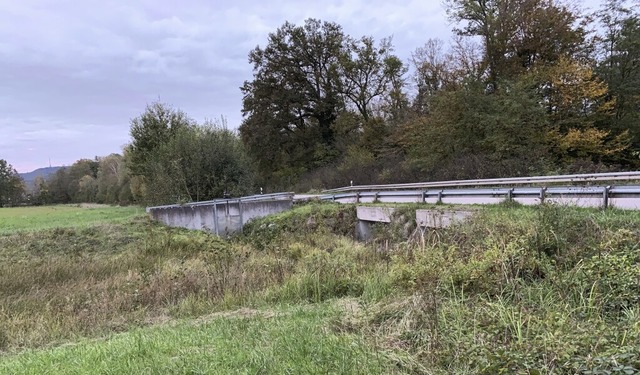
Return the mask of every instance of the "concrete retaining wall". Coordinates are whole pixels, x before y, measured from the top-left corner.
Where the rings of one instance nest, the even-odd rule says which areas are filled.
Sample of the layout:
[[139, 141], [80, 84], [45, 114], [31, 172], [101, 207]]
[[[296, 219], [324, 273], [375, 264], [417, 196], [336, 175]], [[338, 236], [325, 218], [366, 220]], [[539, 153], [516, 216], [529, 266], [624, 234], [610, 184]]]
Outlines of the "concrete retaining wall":
[[155, 220], [161, 222], [167, 226], [198, 230], [203, 230], [223, 236], [227, 236], [241, 231], [244, 225], [252, 219], [274, 214], [290, 209], [293, 203], [292, 195], [281, 195], [267, 196], [263, 198], [250, 197], [231, 200], [219, 200], [207, 202], [198, 202], [185, 205], [175, 205], [151, 207], [147, 208], [148, 214]]
[[454, 223], [462, 221], [473, 214], [473, 211], [453, 210], [422, 209], [421, 209], [416, 210], [416, 222], [419, 226], [429, 228], [446, 228], [450, 226]]
[[359, 206], [356, 208], [357, 212], [357, 216], [358, 220], [361, 220], [373, 222], [380, 222], [389, 223], [392, 221], [392, 217], [395, 211], [395, 208], [389, 207], [373, 207]]
[[[373, 238], [372, 227], [373, 223], [391, 223], [396, 209], [389, 207], [371, 207], [359, 206], [357, 209], [356, 239], [360, 241], [369, 241]], [[421, 227], [426, 228], [446, 228], [457, 222], [460, 222], [474, 214], [473, 210], [457, 210], [435, 209], [419, 209], [415, 211], [416, 217], [416, 224]]]

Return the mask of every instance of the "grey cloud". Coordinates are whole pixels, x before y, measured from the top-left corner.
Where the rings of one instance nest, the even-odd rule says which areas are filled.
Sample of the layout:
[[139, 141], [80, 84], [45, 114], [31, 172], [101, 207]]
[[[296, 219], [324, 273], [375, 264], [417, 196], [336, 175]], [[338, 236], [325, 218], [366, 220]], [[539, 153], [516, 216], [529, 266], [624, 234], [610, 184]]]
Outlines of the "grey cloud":
[[409, 0], [404, 1], [362, 0], [295, 1], [291, 0], [260, 1], [184, 0], [180, 2], [161, 0], [122, 1], [118, 0], [36, 0], [22, 1], [0, 0], [0, 113], [0, 158], [6, 159], [22, 172], [45, 165], [51, 156], [52, 163], [69, 165], [78, 159], [117, 152], [128, 141], [129, 120], [142, 112], [147, 103], [159, 99], [183, 110], [198, 121], [226, 116], [230, 127], [240, 125], [241, 94], [238, 87], [253, 74], [247, 59], [248, 52], [257, 45], [265, 45], [268, 34], [287, 21], [299, 24], [310, 17], [337, 22], [352, 36], [372, 35], [377, 39], [393, 35], [397, 54], [404, 59], [431, 37], [449, 39], [450, 29], [439, 1]]

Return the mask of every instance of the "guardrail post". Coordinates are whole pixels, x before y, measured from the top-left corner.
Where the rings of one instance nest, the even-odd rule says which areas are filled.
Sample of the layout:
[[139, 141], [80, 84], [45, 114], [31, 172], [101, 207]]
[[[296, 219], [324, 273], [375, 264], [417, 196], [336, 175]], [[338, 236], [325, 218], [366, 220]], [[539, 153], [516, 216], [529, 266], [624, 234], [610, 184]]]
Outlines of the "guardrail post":
[[357, 192], [356, 195], [356, 203], [360, 203], [360, 192]]
[[219, 220], [218, 216], [217, 203], [214, 203], [214, 223], [215, 231], [216, 235], [219, 235], [219, 227], [218, 220]]
[[609, 198], [611, 186], [605, 186], [603, 192], [603, 208], [605, 209], [609, 208]]
[[374, 195], [374, 201], [372, 202], [377, 203], [378, 201], [379, 192], [376, 191]]
[[508, 190], [507, 194], [507, 198], [508, 202], [512, 202], [513, 200], [513, 195], [514, 189], [512, 188]]
[[540, 194], [539, 198], [542, 204], [543, 203], [544, 203], [546, 196], [547, 187], [542, 187], [540, 191]]
[[438, 193], [437, 203], [440, 204], [442, 203], [443, 191], [444, 190], [440, 190]]
[[421, 193], [421, 202], [424, 203], [426, 202], [426, 193], [427, 192], [423, 191]]

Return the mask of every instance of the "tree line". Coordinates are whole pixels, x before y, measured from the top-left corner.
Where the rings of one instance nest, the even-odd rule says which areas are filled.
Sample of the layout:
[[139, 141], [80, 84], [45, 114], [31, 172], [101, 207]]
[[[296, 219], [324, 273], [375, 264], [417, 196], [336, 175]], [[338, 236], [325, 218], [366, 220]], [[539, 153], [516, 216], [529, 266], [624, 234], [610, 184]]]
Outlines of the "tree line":
[[445, 2], [448, 18], [455, 24], [455, 38], [448, 44], [433, 38], [414, 51], [406, 64], [394, 55], [390, 38], [376, 43], [370, 36], [357, 39], [345, 34], [338, 24], [311, 19], [299, 26], [287, 23], [269, 35], [267, 46], [257, 47], [248, 55], [254, 69], [253, 79], [242, 85], [244, 119], [239, 131], [243, 141], [257, 164], [260, 183], [283, 188], [294, 186], [300, 188], [344, 186], [351, 181], [358, 184], [447, 179], [481, 178], [638, 168], [639, 157], [639, 39], [638, 14], [619, 0], [607, 0], [598, 12], [584, 16], [572, 4], [551, 0], [450, 0]]
[[0, 207], [11, 206], [20, 203], [24, 198], [24, 183], [13, 166], [3, 159], [0, 159]]
[[550, 0], [447, 0], [444, 4], [456, 36], [449, 43], [430, 38], [405, 62], [395, 55], [391, 38], [351, 37], [338, 24], [309, 18], [301, 26], [287, 22], [269, 35], [267, 44], [248, 53], [254, 76], [241, 86], [243, 120], [237, 132], [228, 129], [224, 120], [197, 123], [180, 110], [163, 103], [152, 103], [130, 123], [131, 141], [121, 153], [77, 162], [46, 180], [37, 180], [30, 200], [40, 203], [90, 202], [128, 204], [133, 202], [151, 204], [184, 202], [256, 193], [259, 186], [268, 191], [320, 189], [355, 184], [481, 178], [637, 169], [640, 165], [640, 26], [638, 13], [621, 0], [606, 0], [596, 13], [582, 14], [575, 2]]
[[[183, 112], [163, 103], [156, 102], [147, 106], [146, 111], [131, 121], [132, 142], [125, 146], [122, 154], [114, 154], [93, 159], [80, 159], [68, 167], [61, 168], [47, 178], [37, 177], [32, 186], [26, 186], [14, 169], [4, 161], [0, 159], [0, 204], [6, 205], [27, 204], [46, 204], [91, 203], [130, 205], [129, 204], [157, 204], [180, 203], [251, 194], [255, 190], [253, 166], [236, 132], [229, 130], [223, 121], [208, 121], [203, 124], [198, 124]], [[7, 180], [12, 183], [11, 194], [5, 194], [5, 176], [12, 176]]]

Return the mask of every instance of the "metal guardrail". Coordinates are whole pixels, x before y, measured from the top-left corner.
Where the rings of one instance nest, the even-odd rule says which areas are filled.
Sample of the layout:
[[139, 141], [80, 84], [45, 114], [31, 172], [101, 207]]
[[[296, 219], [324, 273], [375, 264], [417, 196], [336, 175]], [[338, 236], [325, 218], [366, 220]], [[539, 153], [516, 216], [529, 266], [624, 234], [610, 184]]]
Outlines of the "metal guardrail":
[[574, 186], [540, 187], [498, 188], [445, 189], [374, 191], [360, 191], [344, 193], [322, 195], [318, 199], [347, 203], [374, 202], [387, 202], [391, 203], [410, 202], [425, 203], [429, 201], [436, 203], [441, 202], [446, 198], [467, 198], [468, 203], [473, 203], [484, 198], [491, 198], [503, 200], [516, 200], [520, 198], [534, 198], [541, 202], [547, 199], [597, 199], [600, 206], [605, 208], [610, 207], [612, 199], [634, 199], [640, 206], [640, 185], [629, 185], [627, 186]]
[[468, 187], [487, 186], [510, 186], [540, 184], [577, 183], [604, 182], [629, 181], [637, 180], [640, 181], [640, 171], [635, 171], [631, 172], [620, 172], [589, 174], [557, 175], [555, 176], [541, 176], [506, 178], [483, 179], [473, 180], [460, 180], [429, 182], [398, 184], [374, 185], [363, 185], [344, 187], [335, 189], [325, 190], [323, 194], [331, 194], [351, 192], [377, 191], [386, 190], [395, 190], [418, 189], [422, 190], [430, 188]]
[[235, 203], [278, 200], [293, 200], [294, 192], [283, 192], [285, 193], [262, 194], [243, 197], [238, 198], [220, 199], [205, 201], [192, 202], [183, 204], [178, 204], [155, 206], [146, 208], [146, 212], [148, 212], [152, 209], [163, 209], [179, 207], [193, 207], [220, 204]]

